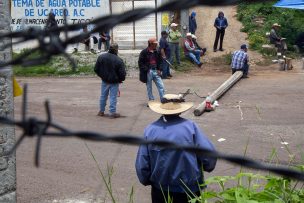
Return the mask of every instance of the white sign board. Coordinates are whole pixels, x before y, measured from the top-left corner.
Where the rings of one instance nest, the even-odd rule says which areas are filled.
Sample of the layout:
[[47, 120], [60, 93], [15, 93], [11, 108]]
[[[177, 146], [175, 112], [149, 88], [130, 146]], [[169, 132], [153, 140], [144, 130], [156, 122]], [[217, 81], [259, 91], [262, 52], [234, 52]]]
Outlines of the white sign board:
[[94, 18], [104, 15], [109, 15], [109, 0], [11, 0], [11, 27], [12, 31], [23, 29], [24, 26], [35, 26], [44, 27], [46, 23], [47, 19], [49, 13], [52, 12], [56, 15], [56, 19], [59, 26], [65, 24], [64, 19], [65, 13], [69, 24], [74, 24], [79, 23], [88, 22]]

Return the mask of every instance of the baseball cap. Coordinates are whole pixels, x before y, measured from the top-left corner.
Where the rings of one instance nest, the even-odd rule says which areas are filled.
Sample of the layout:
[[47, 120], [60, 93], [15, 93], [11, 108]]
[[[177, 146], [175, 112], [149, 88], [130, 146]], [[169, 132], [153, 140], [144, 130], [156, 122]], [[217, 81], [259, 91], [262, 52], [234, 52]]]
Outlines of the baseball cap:
[[196, 36], [192, 34], [192, 38], [194, 39], [198, 39], [197, 38]]
[[186, 35], [187, 37], [191, 36], [192, 38], [192, 34], [191, 33], [187, 33]]
[[149, 44], [153, 44], [153, 43], [157, 44], [158, 43], [156, 39], [157, 38], [150, 38], [148, 41]]
[[173, 23], [169, 26], [171, 27], [175, 27], [179, 25], [175, 23], [174, 23]]
[[246, 44], [242, 44], [241, 47], [241, 49], [248, 49], [248, 46]]

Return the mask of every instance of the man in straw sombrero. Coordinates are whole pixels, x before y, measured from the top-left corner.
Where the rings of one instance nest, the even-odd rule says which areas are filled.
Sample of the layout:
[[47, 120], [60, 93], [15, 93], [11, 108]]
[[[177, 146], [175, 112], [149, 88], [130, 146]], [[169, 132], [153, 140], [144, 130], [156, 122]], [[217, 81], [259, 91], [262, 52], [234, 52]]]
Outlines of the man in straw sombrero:
[[278, 33], [279, 28], [282, 26], [277, 23], [274, 23], [272, 26], [272, 28], [270, 32], [269, 39], [271, 44], [273, 44], [277, 47], [279, 52], [284, 52], [282, 51], [287, 50], [287, 46], [285, 40], [285, 38], [280, 37], [280, 35]]
[[[188, 203], [188, 194], [200, 195], [201, 186], [203, 182], [203, 171], [211, 172], [215, 167], [217, 159], [197, 155], [195, 153], [179, 150], [168, 149], [151, 144], [147, 145], [141, 145], [139, 148], [135, 165], [138, 178], [141, 183], [146, 186], [151, 184], [151, 188], [152, 203], [163, 203], [168, 202], [168, 194], [174, 203]], [[192, 121], [180, 117], [180, 114], [190, 109], [194, 104], [190, 102], [186, 102], [181, 95], [165, 94], [162, 102], [152, 101], [149, 102], [149, 108], [153, 111], [162, 115], [159, 119], [148, 126], [144, 132], [144, 139], [151, 141], [160, 141], [160, 140], [173, 142], [179, 145], [195, 146], [214, 151], [215, 149], [213, 145], [206, 135], [200, 130], [197, 124]]]

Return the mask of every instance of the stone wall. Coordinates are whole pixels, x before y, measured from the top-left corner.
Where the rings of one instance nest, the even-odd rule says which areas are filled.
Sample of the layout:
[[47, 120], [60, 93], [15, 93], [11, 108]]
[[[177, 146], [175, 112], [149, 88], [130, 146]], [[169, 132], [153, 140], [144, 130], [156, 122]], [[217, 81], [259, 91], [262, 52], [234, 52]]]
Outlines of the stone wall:
[[[5, 153], [8, 152], [15, 142], [14, 128], [6, 125], [0, 124], [0, 203], [11, 203], [16, 202], [16, 164], [15, 155], [11, 156], [4, 156]], [[0, 116], [13, 117], [13, 100], [12, 77], [12, 72], [10, 67], [6, 67], [5, 69], [0, 69]], [[6, 0], [0, 0], [0, 33], [6, 32], [10, 30], [10, 7], [9, 5], [10, 1]], [[11, 48], [3, 50], [0, 50], [0, 61], [6, 61], [11, 59]], [[9, 42], [9, 39], [5, 40], [0, 40], [0, 46], [4, 43]]]

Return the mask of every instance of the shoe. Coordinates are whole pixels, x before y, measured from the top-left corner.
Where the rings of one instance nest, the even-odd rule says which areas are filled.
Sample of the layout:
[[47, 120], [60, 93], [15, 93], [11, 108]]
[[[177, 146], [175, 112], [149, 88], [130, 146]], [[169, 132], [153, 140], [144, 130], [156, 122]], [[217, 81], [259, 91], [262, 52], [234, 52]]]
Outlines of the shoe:
[[243, 76], [241, 77], [246, 79], [247, 78], [249, 78], [249, 76], [245, 75]]
[[166, 77], [172, 78], [173, 76], [171, 74]]
[[219, 51], [224, 51], [224, 49], [219, 49]]
[[122, 116], [118, 113], [112, 113], [108, 116], [111, 118], [118, 118]]
[[75, 47], [73, 53], [77, 53], [78, 51], [77, 47], [76, 49]]
[[217, 52], [217, 49], [212, 50], [215, 52]]
[[104, 112], [99, 111], [97, 115], [97, 116], [101, 116], [101, 117], [105, 116]]
[[203, 63], [199, 63], [198, 66], [200, 69], [202, 67]]
[[92, 52], [90, 53], [96, 54], [96, 51], [93, 49], [89, 50]]

